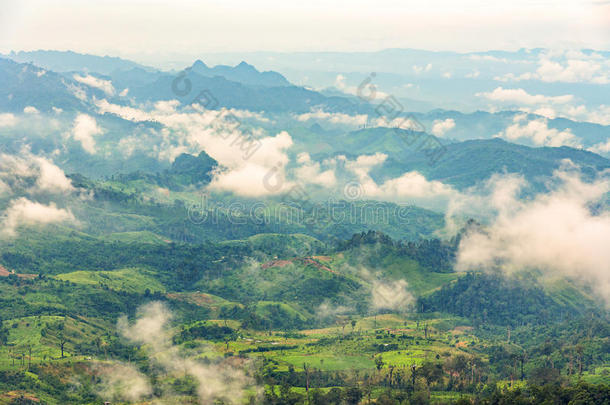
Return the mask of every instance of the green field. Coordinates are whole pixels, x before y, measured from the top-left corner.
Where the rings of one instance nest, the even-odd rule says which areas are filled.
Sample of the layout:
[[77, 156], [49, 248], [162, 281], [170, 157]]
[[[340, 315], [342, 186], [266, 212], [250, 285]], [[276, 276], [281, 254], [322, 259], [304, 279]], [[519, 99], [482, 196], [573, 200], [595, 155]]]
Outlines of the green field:
[[165, 287], [154, 277], [154, 273], [140, 268], [128, 268], [124, 269], [109, 271], [79, 271], [61, 274], [55, 277], [59, 280], [72, 282], [76, 284], [99, 285], [104, 285], [112, 289], [117, 290], [142, 293], [148, 290], [152, 292], [156, 291], [161, 292], [165, 292]]

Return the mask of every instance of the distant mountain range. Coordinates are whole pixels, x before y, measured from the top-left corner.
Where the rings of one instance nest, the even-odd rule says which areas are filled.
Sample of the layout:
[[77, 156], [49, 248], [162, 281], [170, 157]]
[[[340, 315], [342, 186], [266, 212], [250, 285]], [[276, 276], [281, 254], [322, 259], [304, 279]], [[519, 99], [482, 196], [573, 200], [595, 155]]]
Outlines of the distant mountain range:
[[[159, 76], [156, 81], [129, 90], [129, 95], [142, 102], [177, 99], [184, 105], [195, 103], [204, 104], [209, 109], [215, 109], [221, 107], [243, 109], [253, 111], [306, 113], [315, 108], [351, 113], [371, 112], [372, 107], [363, 103], [357, 104], [344, 97], [327, 97], [315, 91], [291, 85], [284, 85], [273, 87], [267, 87], [260, 85], [249, 85], [239, 82], [233, 81], [221, 76], [206, 76], [199, 74], [192, 70], [188, 70], [183, 77], [172, 74], [164, 74]], [[179, 92], [174, 91], [172, 87], [176, 81], [187, 79], [191, 82], [191, 89], [187, 94], [183, 95]], [[201, 102], [200, 94], [204, 89], [207, 93]]]
[[[353, 113], [373, 110], [371, 106], [364, 103], [357, 103], [345, 97], [328, 97], [314, 91], [292, 85], [280, 74], [275, 72], [259, 72], [254, 67], [243, 62], [234, 67], [220, 66], [209, 68], [200, 60], [182, 72], [175, 73], [155, 71], [118, 58], [105, 58], [67, 53], [77, 59], [83, 58], [87, 67], [93, 69], [99, 67], [103, 74], [86, 73], [98, 79], [111, 81], [118, 92], [128, 88], [128, 96], [137, 102], [143, 102], [176, 99], [187, 105], [197, 102], [202, 103], [198, 96], [204, 89], [212, 100], [206, 107], [212, 109], [224, 107], [273, 112], [308, 112], [313, 108]], [[42, 111], [50, 111], [52, 107], [68, 110], [88, 109], [86, 100], [93, 96], [98, 99], [110, 97], [98, 88], [81, 84], [72, 78], [77, 72], [64, 70], [73, 67], [71, 63], [63, 64], [63, 75], [29, 63], [17, 63], [13, 60], [0, 58], [0, 83], [5, 83], [0, 92], [0, 109], [7, 111], [20, 111], [27, 106], [32, 106]], [[187, 79], [191, 85], [187, 93], [174, 90], [174, 82]], [[52, 60], [62, 57], [51, 52], [41, 51], [40, 55]], [[42, 66], [53, 66], [57, 63], [45, 63], [46, 58], [41, 58]], [[38, 53], [28, 53], [31, 58], [20, 58], [35, 60]], [[125, 104], [127, 99], [115, 99], [118, 104]]]
[[535, 148], [519, 145], [497, 138], [486, 140], [469, 140], [446, 145], [446, 151], [436, 164], [431, 164], [424, 154], [415, 152], [403, 158], [390, 158], [384, 165], [384, 170], [373, 174], [381, 177], [398, 175], [407, 171], [415, 170], [423, 174], [429, 179], [453, 185], [460, 189], [467, 188], [487, 179], [494, 173], [513, 173], [520, 174], [539, 191], [545, 189], [545, 182], [562, 163], [567, 159], [580, 167], [584, 176], [591, 178], [599, 172], [610, 169], [610, 160], [591, 152], [567, 147], [543, 147]]
[[[53, 107], [65, 110], [90, 110], [90, 105], [85, 101], [88, 95], [104, 96], [102, 91], [94, 88], [81, 88], [77, 82], [52, 71], [48, 71], [31, 64], [22, 64], [6, 59], [0, 59], [0, 110], [4, 112], [23, 112], [24, 108], [31, 106], [42, 112], [52, 112]], [[77, 95], [79, 90], [81, 94], [81, 99]]]
[[[342, 154], [354, 156], [379, 152], [388, 154], [387, 162], [373, 171], [374, 178], [381, 180], [415, 169], [430, 179], [440, 180], [460, 188], [467, 187], [487, 178], [492, 174], [505, 171], [523, 174], [530, 181], [542, 185], [540, 179], [551, 175], [564, 159], [570, 159], [588, 174], [609, 168], [608, 160], [596, 154], [571, 148], [533, 148], [490, 138], [510, 125], [519, 112], [512, 111], [463, 113], [455, 111], [438, 110], [413, 114], [429, 132], [435, 121], [452, 119], [456, 126], [441, 139], [447, 150], [437, 164], [431, 165], [426, 156], [403, 141], [411, 132], [380, 127], [357, 130], [339, 129], [322, 120], [304, 123], [294, 119], [294, 115], [319, 110], [331, 113], [376, 115], [374, 107], [354, 97], [328, 96], [306, 88], [292, 85], [283, 75], [272, 71], [260, 72], [254, 67], [243, 62], [234, 67], [223, 65], [209, 67], [199, 60], [182, 72], [175, 73], [158, 71], [121, 59], [78, 54], [71, 52], [41, 51], [13, 54], [15, 58], [36, 59], [47, 66], [57, 66], [62, 73], [33, 65], [0, 58], [0, 112], [22, 113], [29, 106], [43, 113], [54, 113], [59, 109], [70, 112], [85, 112], [96, 117], [105, 129], [104, 141], [117, 143], [133, 131], [137, 124], [110, 114], [99, 115], [93, 100], [107, 99], [113, 103], [132, 106], [164, 100], [177, 99], [184, 105], [202, 102], [201, 90], [206, 90], [207, 108], [235, 108], [274, 114], [282, 120], [281, 128], [289, 131], [295, 142], [294, 152], [309, 151], [315, 159]], [[549, 128], [571, 131], [588, 145], [607, 140], [610, 127], [559, 118], [547, 121]], [[98, 160], [95, 167], [103, 175], [108, 175], [120, 168], [130, 172], [141, 166], [147, 170], [161, 170], [169, 167], [152, 162], [152, 157], [135, 154], [119, 161], [104, 157], [90, 157]], [[127, 96], [106, 93], [100, 88], [75, 79], [77, 75], [90, 75], [97, 80], [111, 82], [118, 92], [128, 88]], [[64, 161], [68, 169], [92, 175], [90, 163], [83, 162], [82, 157], [69, 155]], [[87, 69], [99, 69], [104, 74], [71, 70], [81, 61]], [[46, 137], [44, 143], [52, 145], [51, 137]], [[537, 115], [530, 114], [527, 119], [539, 119]], [[142, 125], [157, 128], [155, 122]], [[275, 132], [279, 129], [271, 125], [268, 129]], [[196, 179], [190, 177], [188, 181], [196, 183]]]
[[558, 169], [564, 160], [568, 159], [580, 167], [585, 176], [592, 176], [597, 172], [610, 169], [610, 160], [592, 152], [568, 147], [533, 147], [511, 143], [499, 138], [449, 142], [443, 140], [445, 150], [437, 161], [431, 161], [424, 151], [418, 150], [419, 143], [408, 144], [405, 140], [419, 136], [425, 138], [427, 134], [411, 131], [386, 128], [369, 128], [341, 134], [327, 135], [310, 135], [297, 138], [297, 142], [306, 142], [303, 151], [323, 142], [327, 149], [313, 157], [319, 161], [328, 157], [343, 154], [352, 158], [365, 154], [384, 153], [388, 155], [388, 159], [381, 165], [372, 171], [372, 177], [378, 182], [399, 176], [408, 171], [418, 171], [431, 180], [438, 180], [461, 189], [469, 187], [488, 178], [495, 173], [520, 173], [538, 189], [544, 189], [544, 179], [550, 177], [554, 170]]
[[272, 71], [260, 72], [253, 66], [243, 61], [234, 67], [223, 65], [218, 65], [212, 68], [209, 67], [199, 59], [190, 68], [191, 71], [200, 75], [209, 77], [220, 76], [232, 81], [248, 85], [273, 87], [280, 86], [291, 86], [287, 79], [280, 74]]
[[[51, 70], [59, 73], [74, 72], [85, 72], [101, 74], [115, 78], [129, 76], [136, 81], [140, 81], [148, 75], [153, 75], [161, 73], [158, 69], [145, 66], [135, 62], [117, 57], [91, 55], [67, 51], [40, 50], [38, 51], [28, 51], [12, 52], [1, 56], [19, 63], [30, 63], [47, 70]], [[272, 71], [259, 72], [255, 67], [243, 61], [236, 66], [218, 65], [210, 68], [202, 60], [198, 60], [188, 69], [200, 75], [210, 77], [220, 76], [232, 81], [248, 85], [273, 87], [278, 86], [291, 86], [286, 78], [279, 73]]]
[[78, 53], [71, 51], [39, 50], [35, 51], [26, 51], [12, 52], [1, 56], [8, 58], [20, 63], [31, 63], [40, 67], [58, 72], [67, 72], [78, 71], [93, 72], [101, 74], [108, 75], [117, 70], [127, 70], [137, 68], [148, 70], [154, 70], [156, 69], [146, 67], [135, 62], [117, 57], [92, 55]]

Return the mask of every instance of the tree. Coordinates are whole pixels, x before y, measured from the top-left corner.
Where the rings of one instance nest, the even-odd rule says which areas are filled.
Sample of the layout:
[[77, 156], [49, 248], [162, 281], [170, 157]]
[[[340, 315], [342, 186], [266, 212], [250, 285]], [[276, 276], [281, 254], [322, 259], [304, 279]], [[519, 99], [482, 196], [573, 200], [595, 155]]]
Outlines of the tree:
[[463, 355], [460, 354], [453, 357], [447, 359], [444, 365], [447, 372], [450, 376], [450, 384], [453, 385], [454, 378], [457, 374], [459, 384], [463, 384], [468, 366], [468, 362], [467, 358]]
[[309, 381], [310, 376], [309, 375], [309, 367], [307, 363], [305, 363], [304, 362], [303, 367], [306, 377], [306, 393], [308, 401], [308, 403], [310, 403], [309, 386]]
[[64, 358], [64, 348], [67, 341], [63, 332], [61, 333], [60, 333], [58, 337], [59, 341], [60, 348], [61, 352], [61, 358]]
[[360, 401], [362, 399], [363, 395], [362, 391], [357, 387], [350, 387], [345, 390], [345, 395], [344, 393], [345, 401], [346, 403], [350, 405], [357, 405]]
[[443, 371], [441, 365], [433, 362], [425, 361], [420, 368], [419, 374], [425, 379], [428, 390], [429, 392], [431, 384], [437, 382], [442, 381], [443, 375]]
[[384, 365], [385, 364], [381, 355], [377, 356], [374, 359], [375, 364], [378, 371], [382, 369]]
[[530, 381], [536, 385], [543, 385], [550, 384], [560, 381], [561, 377], [558, 369], [552, 368], [541, 367], [531, 370]]
[[8, 328], [4, 327], [3, 323], [0, 319], [0, 345], [6, 345], [8, 341], [9, 333], [9, 332]]

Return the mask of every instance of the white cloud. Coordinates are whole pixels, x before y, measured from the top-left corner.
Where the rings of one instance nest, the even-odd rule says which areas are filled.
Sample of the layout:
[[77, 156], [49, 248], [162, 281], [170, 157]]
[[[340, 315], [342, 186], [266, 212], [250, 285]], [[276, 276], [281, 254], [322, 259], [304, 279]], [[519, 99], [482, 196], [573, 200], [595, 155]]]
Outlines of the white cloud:
[[81, 87], [72, 83], [64, 83], [69, 91], [78, 99], [82, 101], [87, 101], [87, 95], [85, 90]]
[[432, 127], [431, 131], [433, 135], [440, 137], [444, 136], [446, 132], [447, 132], [455, 127], [455, 122], [453, 119], [449, 118], [448, 119], [442, 120], [435, 120]]
[[45, 225], [66, 222], [74, 222], [75, 218], [71, 211], [59, 208], [53, 203], [46, 205], [36, 202], [31, 201], [24, 197], [12, 201], [4, 213], [4, 217], [2, 221], [2, 235], [9, 237], [14, 237], [19, 227], [24, 225], [31, 226]]
[[136, 122], [151, 121], [155, 121], [154, 114], [136, 108], [109, 103], [106, 99], [96, 101], [96, 105], [100, 114], [110, 113], [118, 116], [124, 119]]
[[337, 316], [344, 315], [355, 311], [351, 308], [340, 305], [334, 305], [331, 301], [326, 300], [316, 309], [316, 316], [321, 319], [325, 320], [332, 319], [336, 318]]
[[328, 188], [333, 187], [338, 183], [334, 169], [322, 170], [320, 162], [314, 162], [308, 153], [304, 152], [297, 157], [297, 162], [301, 165], [294, 170], [298, 181], [304, 184], [316, 184]]
[[535, 145], [540, 146], [549, 146], [553, 147], [566, 146], [582, 148], [581, 139], [574, 135], [569, 128], [562, 131], [557, 129], [548, 127], [548, 120], [541, 118], [528, 121], [525, 114], [515, 116], [513, 124], [509, 126], [503, 131], [495, 135], [513, 141], [523, 138], [528, 139]]
[[380, 165], [387, 159], [387, 155], [381, 153], [377, 153], [373, 155], [363, 155], [352, 161], [346, 159], [345, 168], [355, 174], [358, 182], [362, 189], [364, 199], [377, 199], [391, 201], [417, 201], [423, 204], [436, 200], [438, 201], [448, 198], [455, 193], [455, 190], [439, 181], [429, 181], [421, 174], [415, 171], [407, 172], [396, 178], [386, 180], [383, 184], [378, 184], [370, 177], [370, 171], [376, 166]]
[[362, 96], [367, 98], [371, 102], [381, 101], [390, 95], [378, 89], [376, 85], [371, 82], [366, 82], [366, 80], [374, 78], [374, 74], [363, 81], [358, 85], [363, 87], [360, 90], [358, 86], [351, 86], [347, 85], [345, 76], [341, 74], [337, 74], [335, 81], [335, 87], [344, 93], [357, 96]]
[[74, 190], [71, 182], [60, 168], [47, 159], [42, 157], [36, 157], [35, 160], [39, 165], [40, 173], [36, 183], [38, 190], [45, 192], [57, 193], [58, 192], [70, 192]]
[[23, 111], [24, 113], [29, 114], [37, 114], [39, 113], [38, 109], [32, 106], [26, 106]]
[[252, 119], [258, 121], [268, 123], [272, 121], [261, 113], [253, 111], [237, 109], [234, 108], [226, 109], [223, 108], [221, 111], [225, 114], [240, 119]]
[[122, 363], [117, 363], [107, 364], [101, 363], [95, 368], [101, 380], [97, 385], [96, 390], [103, 399], [111, 401], [120, 401], [137, 402], [151, 395], [153, 391], [152, 387], [146, 376], [138, 371], [134, 365]]
[[454, 193], [450, 199], [445, 214], [445, 232], [448, 237], [455, 236], [462, 226], [461, 219], [466, 217], [484, 220], [494, 217], [497, 213], [497, 207], [501, 207], [507, 205], [506, 201], [512, 201], [517, 194], [528, 184], [522, 176], [514, 173], [508, 174], [499, 174], [495, 173], [488, 180], [477, 184], [464, 192]]
[[32, 155], [27, 149], [23, 149], [19, 156], [6, 154], [0, 154], [0, 180], [4, 185], [4, 193], [10, 192], [15, 193], [23, 192], [35, 194], [42, 193], [64, 193], [74, 191], [71, 181], [67, 178], [62, 170], [46, 158]]
[[176, 108], [180, 105], [180, 101], [173, 99], [175, 100], [164, 100], [156, 102], [154, 106], [156, 111], [163, 114], [171, 114], [176, 112]]
[[81, 113], [75, 118], [72, 129], [69, 135], [75, 139], [75, 140], [80, 142], [83, 148], [88, 154], [96, 154], [96, 143], [95, 136], [99, 135], [103, 133], [102, 129], [98, 125], [95, 119], [89, 115]]
[[403, 197], [413, 199], [433, 199], [450, 197], [455, 192], [453, 188], [439, 181], [429, 181], [421, 173], [414, 171], [403, 173], [400, 177], [388, 180], [379, 186], [369, 186], [371, 183], [365, 183], [365, 192], [375, 197], [382, 197], [389, 200]]
[[426, 72], [429, 72], [432, 68], [432, 64], [428, 63], [427, 65], [423, 66], [413, 65], [412, 68], [414, 72], [414, 73], [418, 74]]
[[[204, 364], [184, 355], [180, 349], [172, 344], [170, 324], [172, 315], [162, 303], [154, 302], [139, 308], [137, 318], [134, 323], [130, 325], [125, 317], [118, 320], [118, 327], [121, 335], [136, 344], [141, 345], [158, 367], [158, 371], [166, 376], [189, 375], [197, 382], [197, 395], [201, 404], [212, 404], [219, 400], [223, 403], [236, 404], [242, 403], [247, 387], [253, 385], [251, 381], [241, 369], [231, 366], [228, 362], [211, 364]], [[175, 402], [162, 400], [163, 403]]]
[[479, 230], [472, 230], [462, 238], [458, 251], [456, 269], [461, 270], [488, 269], [499, 268], [508, 272], [531, 269], [538, 269], [548, 275], [573, 278], [586, 281], [610, 304], [610, 251], [607, 244], [610, 239], [610, 212], [606, 210], [597, 213], [590, 208], [603, 200], [610, 190], [610, 182], [606, 177], [589, 183], [583, 181], [569, 160], [562, 169], [555, 172], [553, 187], [549, 193], [540, 194], [529, 200], [519, 199], [519, 190], [526, 183], [513, 177], [488, 198], [482, 200], [497, 212], [490, 225]]
[[[286, 151], [293, 143], [291, 136], [287, 132], [283, 131], [273, 137], [267, 137], [255, 140], [258, 144], [256, 151], [246, 158], [239, 152], [239, 147], [229, 145], [225, 142], [216, 142], [208, 153], [219, 161], [224, 167], [216, 173], [208, 188], [214, 190], [229, 191], [241, 195], [254, 197], [277, 194], [286, 191], [291, 185], [286, 176], [285, 167], [289, 160]], [[251, 142], [246, 140], [242, 141]]]
[[115, 90], [110, 80], [106, 80], [90, 75], [81, 76], [81, 75], [76, 74], [72, 77], [78, 82], [84, 84], [90, 87], [96, 88], [103, 91], [107, 96], [115, 96]]
[[[179, 103], [175, 100], [157, 102], [152, 110], [146, 111], [140, 109], [112, 104], [102, 99], [97, 104], [100, 113], [112, 113], [136, 122], [147, 121], [159, 122], [165, 126], [160, 133], [160, 139], [154, 149], [159, 159], [172, 160], [181, 153], [198, 153], [203, 150], [219, 163], [219, 167], [208, 187], [212, 190], [233, 192], [240, 195], [257, 196], [277, 194], [284, 191], [292, 184], [286, 179], [285, 167], [289, 161], [286, 151], [294, 144], [291, 137], [285, 130], [273, 136], [266, 136], [262, 130], [257, 128], [249, 128], [247, 132], [242, 131], [241, 121], [248, 119], [259, 121], [269, 121], [262, 114], [244, 110], [224, 109], [217, 111], [201, 109], [196, 106], [182, 110], [177, 109]], [[126, 140], [127, 152], [133, 152], [133, 142]]]
[[570, 102], [574, 99], [573, 95], [550, 96], [538, 95], [533, 95], [520, 88], [516, 89], [505, 89], [501, 87], [498, 87], [491, 92], [485, 93], [477, 93], [475, 96], [484, 97], [492, 101], [507, 103], [512, 103], [529, 105], [548, 104], [565, 104]]
[[404, 312], [412, 306], [415, 301], [415, 299], [411, 293], [407, 290], [408, 284], [404, 279], [393, 281], [374, 280], [371, 293], [372, 297], [372, 301], [371, 303], [374, 310], [388, 310]]
[[17, 123], [17, 119], [15, 115], [11, 113], [3, 113], [1, 114], [0, 115], [0, 127], [12, 127], [16, 125]]
[[539, 79], [545, 82], [591, 83], [602, 84], [606, 84], [610, 83], [610, 77], [607, 72], [604, 72], [603, 66], [598, 62], [590, 60], [568, 59], [566, 62], [562, 63], [548, 59], [542, 59], [536, 72]]
[[362, 126], [366, 124], [368, 120], [368, 115], [364, 114], [355, 115], [351, 115], [342, 113], [333, 113], [327, 112], [320, 110], [316, 110], [311, 112], [298, 115], [296, 117], [297, 120], [303, 122], [311, 120], [323, 120], [333, 124], [341, 124], [355, 126]]
[[378, 152], [373, 155], [362, 155], [357, 157], [356, 160], [352, 161], [347, 160], [345, 164], [346, 168], [351, 171], [355, 174], [360, 178], [368, 178], [370, 170], [374, 167], [379, 165], [386, 161], [388, 156], [383, 153]]
[[[109, 113], [117, 115], [127, 120], [138, 122], [148, 121], [162, 123], [165, 127], [160, 131], [154, 133], [158, 136], [156, 140], [151, 139], [149, 148], [151, 155], [161, 160], [172, 160], [182, 153], [198, 153], [203, 149], [214, 158], [218, 160], [216, 156], [212, 156], [211, 149], [220, 144], [229, 145], [239, 133], [238, 129], [239, 123], [228, 122], [223, 118], [229, 113], [225, 110], [219, 111], [212, 111], [206, 110], [198, 112], [191, 109], [191, 112], [180, 112], [176, 110], [178, 100], [172, 100], [157, 102], [153, 110], [145, 110], [131, 107], [112, 104], [105, 100], [96, 101], [99, 113]], [[236, 154], [234, 149], [232, 155]]]
[[583, 105], [578, 106], [571, 106], [560, 111], [556, 114], [578, 121], [583, 121], [601, 124], [602, 125], [610, 125], [610, 105], [600, 105], [593, 109], [588, 109]]
[[556, 52], [547, 52], [540, 55], [538, 62], [538, 67], [535, 72], [527, 72], [517, 75], [510, 73], [495, 78], [496, 80], [505, 82], [509, 81], [538, 80], [546, 82], [584, 83], [605, 84], [610, 83], [610, 64], [597, 54], [587, 54], [577, 51], [560, 51]]
[[573, 105], [575, 100], [573, 95], [550, 96], [540, 95], [533, 95], [520, 88], [516, 89], [506, 89], [499, 87], [491, 92], [483, 93], [477, 93], [476, 96], [483, 97], [498, 104], [505, 106], [516, 106], [520, 111], [537, 114], [552, 119], [558, 117], [562, 117], [577, 121], [582, 121], [596, 123], [603, 125], [610, 125], [610, 106], [600, 105], [591, 110], [583, 105]]
[[392, 128], [411, 129], [421, 131], [422, 127], [412, 119], [403, 117], [391, 118], [383, 116], [376, 117], [370, 117], [366, 114], [360, 114], [352, 115], [341, 113], [335, 113], [327, 112], [317, 109], [305, 114], [295, 115], [296, 120], [303, 122], [313, 120], [322, 120], [332, 124], [341, 125], [348, 125], [354, 127], [361, 127], [365, 125], [371, 127], [383, 127]]
[[608, 139], [604, 142], [601, 142], [587, 149], [589, 150], [589, 151], [600, 154], [606, 154], [610, 153], [610, 139]]
[[415, 119], [399, 117], [391, 119], [387, 117], [380, 117], [373, 121], [375, 126], [382, 127], [392, 128], [407, 129], [423, 132], [424, 128]]

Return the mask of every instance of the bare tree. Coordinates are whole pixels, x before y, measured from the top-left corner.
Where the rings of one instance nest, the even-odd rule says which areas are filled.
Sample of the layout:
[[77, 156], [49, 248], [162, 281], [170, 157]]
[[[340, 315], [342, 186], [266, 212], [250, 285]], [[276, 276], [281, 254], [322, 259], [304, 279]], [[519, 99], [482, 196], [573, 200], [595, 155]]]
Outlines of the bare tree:
[[303, 367], [306, 377], [306, 392], [308, 405], [310, 402], [310, 396], [309, 391], [310, 381], [310, 377], [309, 373], [310, 369], [308, 364], [304, 362]]
[[66, 339], [64, 334], [62, 332], [59, 336], [59, 342], [61, 353], [61, 358], [65, 358], [64, 353], [65, 344], [67, 343], [67, 339]]

